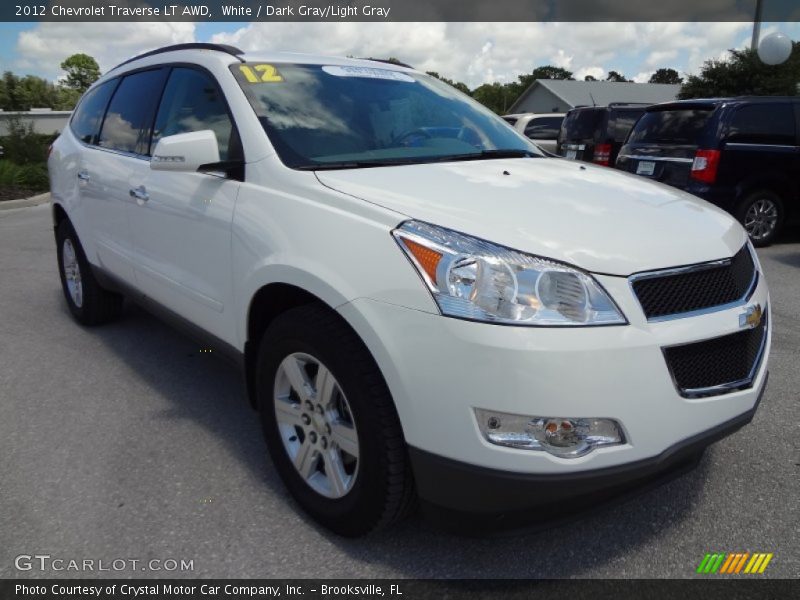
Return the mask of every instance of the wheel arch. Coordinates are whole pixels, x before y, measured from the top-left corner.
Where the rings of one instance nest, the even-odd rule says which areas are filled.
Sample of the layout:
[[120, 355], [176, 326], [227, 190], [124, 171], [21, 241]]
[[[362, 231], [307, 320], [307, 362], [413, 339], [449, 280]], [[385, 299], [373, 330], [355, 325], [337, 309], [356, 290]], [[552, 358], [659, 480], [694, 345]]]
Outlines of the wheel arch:
[[52, 220], [54, 229], [57, 229], [60, 224], [65, 220], [70, 221], [69, 217], [66, 211], [60, 203], [54, 202], [52, 206]]
[[789, 178], [776, 174], [765, 174], [758, 176], [749, 178], [739, 183], [737, 186], [736, 194], [737, 200], [736, 204], [738, 209], [746, 198], [755, 192], [760, 191], [769, 191], [777, 195], [782, 200], [785, 211], [790, 212], [793, 204], [792, 200], [797, 196], [798, 192], [797, 186], [791, 182]]
[[278, 317], [290, 309], [309, 304], [316, 304], [326, 308], [334, 318], [339, 320], [346, 325], [369, 351], [366, 343], [353, 326], [337, 310], [333, 303], [299, 285], [282, 281], [275, 281], [262, 286], [254, 293], [248, 305], [246, 327], [246, 340], [244, 346], [244, 360], [245, 376], [248, 398], [252, 407], [256, 409], [255, 378], [256, 364], [260, 342], [269, 325]]

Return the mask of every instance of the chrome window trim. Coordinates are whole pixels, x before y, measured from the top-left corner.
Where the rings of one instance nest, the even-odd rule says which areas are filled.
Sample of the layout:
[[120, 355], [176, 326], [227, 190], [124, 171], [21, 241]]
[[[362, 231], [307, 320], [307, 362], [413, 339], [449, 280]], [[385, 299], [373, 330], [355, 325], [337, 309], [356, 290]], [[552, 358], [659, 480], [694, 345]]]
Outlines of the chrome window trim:
[[727, 334], [699, 340], [661, 347], [663, 357], [672, 381], [680, 396], [691, 399], [695, 399], [720, 395], [752, 387], [761, 365], [769, 336], [769, 314], [768, 307], [765, 307], [764, 318], [764, 334], [755, 360], [746, 378], [735, 381], [717, 385], [699, 388], [681, 388], [676, 380], [673, 372], [669, 365], [666, 354], [666, 349], [701, 343], [734, 334]]
[[620, 154], [619, 158], [633, 159], [636, 160], [654, 162], [670, 162], [688, 164], [692, 164], [694, 159], [690, 158], [668, 157], [656, 157], [643, 155], [627, 154]]
[[148, 162], [150, 162], [151, 158], [150, 156], [105, 147], [97, 145], [91, 145], [79, 140], [77, 141], [88, 150], [96, 150], [130, 158], [141, 160]]
[[[655, 323], [710, 314], [742, 306], [750, 300], [758, 285], [759, 279], [758, 261], [750, 244], [746, 241], [745, 245], [750, 253], [753, 266], [753, 276], [746, 292], [738, 299], [731, 302], [695, 310], [648, 318], [634, 287], [634, 283], [643, 279], [657, 278], [688, 273], [697, 272], [731, 264], [733, 257], [685, 266], [636, 273], [628, 277], [628, 284], [631, 292], [646, 318], [648, 323]], [[741, 249], [734, 254], [734, 256], [741, 251]]]
[[728, 148], [740, 148], [744, 149], [749, 148], [757, 149], [758, 148], [775, 148], [789, 150], [796, 150], [799, 148], [797, 145], [779, 144], [746, 143], [742, 142], [727, 142], [725, 146]]

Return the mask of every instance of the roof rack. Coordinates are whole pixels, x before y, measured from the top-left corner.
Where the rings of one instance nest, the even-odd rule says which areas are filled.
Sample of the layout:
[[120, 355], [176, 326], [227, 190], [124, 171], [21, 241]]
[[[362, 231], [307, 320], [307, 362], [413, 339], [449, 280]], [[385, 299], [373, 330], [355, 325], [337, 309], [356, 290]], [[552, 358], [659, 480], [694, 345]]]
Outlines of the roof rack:
[[607, 105], [609, 107], [632, 106], [648, 106], [652, 104], [647, 102], [612, 102]]
[[230, 45], [210, 43], [194, 42], [196, 43], [184, 43], [167, 46], [150, 51], [144, 53], [133, 57], [115, 66], [112, 70], [139, 59], [163, 53], [182, 50], [195, 50], [200, 49], [217, 51], [226, 53], [235, 57], [244, 62], [241, 56], [245, 52], [240, 49]]

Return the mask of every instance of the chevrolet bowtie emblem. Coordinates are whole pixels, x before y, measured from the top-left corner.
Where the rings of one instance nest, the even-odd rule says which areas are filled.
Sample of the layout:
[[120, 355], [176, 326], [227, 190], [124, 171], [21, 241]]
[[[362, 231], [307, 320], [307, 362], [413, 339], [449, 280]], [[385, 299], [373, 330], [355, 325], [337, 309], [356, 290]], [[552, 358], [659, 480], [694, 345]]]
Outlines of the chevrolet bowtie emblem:
[[739, 322], [740, 328], [755, 328], [760, 325], [763, 314], [762, 307], [758, 304], [748, 307], [744, 313], [739, 316]]

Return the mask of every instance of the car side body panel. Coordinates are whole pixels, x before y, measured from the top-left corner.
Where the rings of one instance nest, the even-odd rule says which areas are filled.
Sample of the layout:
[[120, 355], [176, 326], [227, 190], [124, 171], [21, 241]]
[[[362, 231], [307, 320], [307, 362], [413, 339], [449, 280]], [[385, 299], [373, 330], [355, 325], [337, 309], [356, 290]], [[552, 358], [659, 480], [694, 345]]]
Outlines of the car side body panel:
[[398, 247], [390, 232], [407, 217], [402, 214], [324, 187], [313, 173], [294, 171], [271, 159], [265, 160], [248, 165], [248, 182], [242, 185], [233, 222], [232, 252], [234, 280], [238, 282], [237, 312], [240, 316], [238, 328], [240, 343], [246, 341], [246, 316], [249, 312], [249, 304], [259, 289], [272, 283], [284, 283], [297, 286], [316, 296], [333, 308], [360, 297], [373, 297], [420, 311], [438, 313], [432, 298], [413, 268]]

